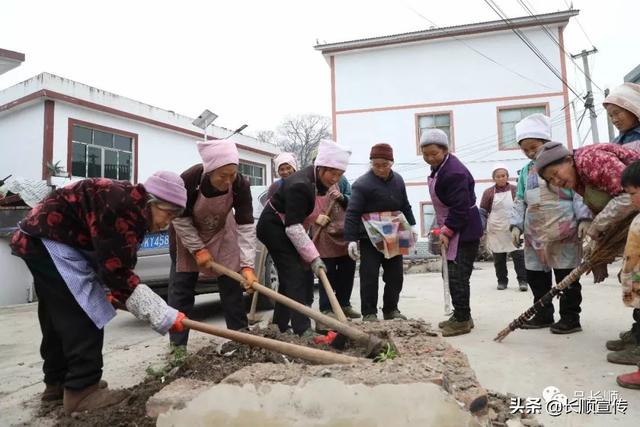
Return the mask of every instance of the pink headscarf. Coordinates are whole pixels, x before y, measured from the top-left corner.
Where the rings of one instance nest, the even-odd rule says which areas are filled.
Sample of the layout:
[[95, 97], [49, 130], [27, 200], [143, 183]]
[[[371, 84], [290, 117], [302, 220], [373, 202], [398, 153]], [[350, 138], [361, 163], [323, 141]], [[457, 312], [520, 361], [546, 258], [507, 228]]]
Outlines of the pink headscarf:
[[198, 150], [203, 162], [204, 168], [204, 173], [208, 173], [220, 167], [230, 164], [239, 164], [239, 154], [235, 143], [230, 140], [214, 140], [206, 142], [198, 141], [197, 145]]
[[293, 154], [288, 152], [279, 153], [274, 159], [275, 169], [276, 173], [282, 164], [288, 164], [296, 171], [298, 170], [297, 163], [295, 158]]

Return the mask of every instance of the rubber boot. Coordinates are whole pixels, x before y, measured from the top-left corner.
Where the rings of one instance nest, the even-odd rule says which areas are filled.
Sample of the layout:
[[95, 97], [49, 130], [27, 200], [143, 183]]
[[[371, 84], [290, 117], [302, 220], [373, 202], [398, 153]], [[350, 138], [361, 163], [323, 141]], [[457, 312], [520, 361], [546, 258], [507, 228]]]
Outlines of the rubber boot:
[[83, 389], [77, 390], [66, 388], [64, 389], [63, 402], [64, 413], [68, 416], [75, 412], [89, 411], [113, 405], [119, 403], [127, 397], [127, 392], [124, 390], [110, 390], [107, 388], [99, 388], [99, 382]]

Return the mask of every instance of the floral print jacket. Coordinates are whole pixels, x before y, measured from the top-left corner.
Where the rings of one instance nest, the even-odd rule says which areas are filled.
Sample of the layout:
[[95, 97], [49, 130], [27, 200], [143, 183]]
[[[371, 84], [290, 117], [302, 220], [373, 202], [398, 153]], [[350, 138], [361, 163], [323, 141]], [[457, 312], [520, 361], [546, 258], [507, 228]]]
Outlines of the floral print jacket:
[[12, 237], [11, 246], [14, 255], [24, 258], [36, 258], [45, 256], [46, 250], [40, 239], [44, 238], [56, 241], [90, 253], [102, 281], [110, 289], [113, 296], [121, 302], [125, 301], [140, 281], [134, 270], [137, 260], [137, 251], [150, 224], [151, 215], [147, 207], [148, 194], [143, 185], [107, 179], [87, 179], [56, 190], [33, 208]]

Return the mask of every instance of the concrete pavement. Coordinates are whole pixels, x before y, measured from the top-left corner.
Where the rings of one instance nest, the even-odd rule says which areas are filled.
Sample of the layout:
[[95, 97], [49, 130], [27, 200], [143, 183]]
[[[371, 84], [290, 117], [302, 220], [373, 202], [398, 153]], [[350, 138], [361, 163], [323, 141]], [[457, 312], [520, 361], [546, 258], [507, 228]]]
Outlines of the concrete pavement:
[[[471, 334], [450, 338], [450, 342], [465, 352], [480, 381], [486, 388], [504, 393], [510, 392], [522, 397], [541, 398], [543, 388], [554, 386], [570, 398], [577, 392], [609, 393], [615, 391], [630, 404], [626, 415], [563, 415], [552, 417], [544, 414], [538, 417], [548, 426], [636, 426], [640, 413], [640, 391], [619, 388], [615, 382], [615, 375], [635, 370], [632, 366], [613, 365], [606, 362], [605, 341], [614, 337], [631, 324], [631, 310], [622, 305], [619, 286], [613, 278], [600, 285], [593, 285], [590, 277], [583, 279], [583, 332], [565, 336], [553, 335], [547, 330], [515, 331], [500, 344], [493, 342], [493, 337], [532, 303], [531, 292], [518, 292], [513, 271], [510, 288], [497, 292], [493, 267], [491, 263], [477, 263], [472, 278], [472, 310], [476, 327]], [[37, 395], [42, 389], [41, 361], [38, 352], [40, 337], [35, 304], [0, 308], [0, 373], [0, 426], [23, 422], [30, 423], [38, 407]], [[106, 328], [104, 357], [105, 367], [104, 377], [112, 387], [127, 387], [142, 381], [148, 364], [160, 362], [166, 353], [168, 338], [160, 336], [127, 313], [121, 312]], [[406, 275], [399, 308], [410, 317], [423, 319], [434, 324], [443, 319], [442, 283], [438, 273]], [[212, 324], [224, 325], [217, 296], [197, 296], [197, 318]], [[192, 351], [210, 342], [211, 338], [193, 332], [190, 343]], [[354, 307], [359, 307], [357, 279], [352, 300]], [[268, 311], [261, 315], [268, 318]]]

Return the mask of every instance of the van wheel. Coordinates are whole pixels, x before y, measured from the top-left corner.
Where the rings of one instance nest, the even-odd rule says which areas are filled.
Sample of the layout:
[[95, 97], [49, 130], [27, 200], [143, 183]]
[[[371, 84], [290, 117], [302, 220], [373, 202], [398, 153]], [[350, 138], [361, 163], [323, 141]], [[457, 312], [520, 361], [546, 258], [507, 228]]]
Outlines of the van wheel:
[[[262, 283], [267, 287], [277, 292], [278, 291], [279, 283], [278, 273], [274, 263], [270, 255], [266, 256], [264, 270], [264, 275]], [[259, 295], [258, 298], [257, 308], [260, 310], [268, 310], [274, 308], [274, 302], [269, 298], [263, 295]]]

